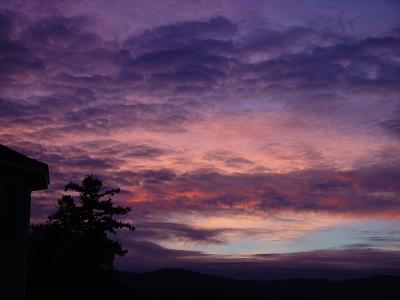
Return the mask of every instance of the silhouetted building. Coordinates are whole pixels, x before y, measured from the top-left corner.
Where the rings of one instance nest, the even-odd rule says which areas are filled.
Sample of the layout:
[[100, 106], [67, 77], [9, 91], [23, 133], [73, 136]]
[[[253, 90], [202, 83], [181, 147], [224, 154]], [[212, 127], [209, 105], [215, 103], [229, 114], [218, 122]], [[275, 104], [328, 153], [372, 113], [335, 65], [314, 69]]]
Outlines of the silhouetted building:
[[48, 188], [49, 180], [49, 172], [46, 164], [30, 158], [0, 144], [0, 254], [0, 298], [23, 298], [25, 295], [26, 285], [27, 245], [30, 215], [30, 211], [31, 191], [43, 190]]

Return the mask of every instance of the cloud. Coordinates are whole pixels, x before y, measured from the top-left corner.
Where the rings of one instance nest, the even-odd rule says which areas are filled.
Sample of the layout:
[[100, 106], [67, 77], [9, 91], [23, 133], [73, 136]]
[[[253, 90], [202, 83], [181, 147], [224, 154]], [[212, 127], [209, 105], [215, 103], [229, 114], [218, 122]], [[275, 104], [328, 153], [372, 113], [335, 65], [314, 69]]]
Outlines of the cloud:
[[[323, 121], [329, 120], [329, 111], [332, 115], [332, 126], [336, 126], [334, 120], [341, 119], [351, 126], [361, 120], [347, 117], [344, 106], [358, 111], [360, 106], [348, 95], [374, 90], [373, 96], [384, 87], [386, 93], [397, 93], [399, 67], [396, 57], [399, 41], [397, 36], [387, 34], [375, 37], [358, 38], [332, 29], [309, 26], [294, 26], [284, 29], [252, 29], [247, 35], [241, 35], [240, 24], [225, 17], [218, 17], [201, 20], [178, 22], [157, 27], [134, 34], [121, 43], [106, 40], [91, 30], [95, 24], [91, 17], [83, 16], [65, 16], [61, 14], [38, 18], [30, 23], [19, 14], [7, 12], [1, 16], [4, 24], [2, 49], [7, 67], [3, 68], [9, 82], [4, 93], [8, 110], [18, 115], [12, 122], [21, 122], [34, 125], [33, 129], [40, 130], [37, 135], [44, 135], [51, 131], [108, 131], [126, 128], [144, 128], [148, 130], [181, 130], [189, 124], [200, 120], [209, 107], [219, 111], [229, 109], [229, 103], [237, 99], [258, 98], [256, 107], [278, 101], [295, 112], [295, 117], [321, 119], [321, 113], [326, 112]], [[388, 101], [385, 116], [376, 116], [376, 122], [395, 128], [392, 111], [396, 101]], [[29, 84], [8, 75], [28, 76], [30, 71], [35, 72], [33, 83]], [[176, 95], [184, 96], [185, 100], [175, 104]], [[18, 34], [13, 29], [13, 21], [19, 23]], [[46, 124], [54, 124], [46, 131]], [[41, 94], [39, 98], [28, 93]], [[342, 91], [339, 95], [337, 90], [340, 86]], [[37, 73], [39, 69], [47, 71]]]
[[61, 15], [40, 19], [30, 26], [25, 33], [29, 42], [30, 42], [32, 47], [51, 47], [55, 45], [67, 47], [86, 47], [97, 40], [96, 34], [89, 33], [82, 30], [89, 22], [88, 18], [82, 16], [72, 17], [69, 18]]
[[399, 103], [399, 107], [396, 112], [398, 114], [396, 114], [390, 119], [386, 120], [381, 123], [381, 126], [394, 136], [399, 137], [400, 135], [400, 105]]
[[168, 177], [168, 181], [147, 181], [144, 174], [138, 175], [145, 177], [141, 184], [136, 188], [137, 192], [146, 196], [142, 207], [139, 202], [134, 203], [140, 211], [168, 211], [208, 213], [212, 212], [221, 213], [229, 211], [266, 212], [287, 210], [292, 211], [309, 211], [359, 215], [370, 214], [398, 214], [398, 208], [397, 198], [400, 191], [396, 181], [400, 174], [399, 168], [393, 167], [380, 167], [360, 169], [346, 172], [333, 170], [306, 170], [284, 174], [267, 173], [263, 174], [236, 174], [228, 175], [215, 172], [207, 172], [203, 171], [187, 173], [172, 177]]
[[[33, 149], [33, 141], [46, 137], [50, 140], [31, 154], [51, 164], [56, 182], [88, 173], [106, 173], [115, 170], [114, 174], [104, 176], [114, 184], [123, 183], [125, 190], [150, 200], [140, 210], [199, 211], [218, 210], [273, 210], [326, 211], [338, 213], [372, 213], [397, 212], [396, 198], [398, 194], [394, 180], [399, 172], [396, 166], [358, 167], [351, 171], [335, 170], [331, 165], [324, 169], [311, 168], [283, 173], [264, 172], [256, 173], [248, 169], [259, 167], [253, 159], [227, 150], [210, 150], [196, 154], [213, 164], [248, 172], [226, 174], [220, 171], [176, 171], [169, 165], [130, 171], [123, 168], [134, 160], [160, 160], [177, 153], [177, 149], [159, 147], [155, 141], [151, 143], [109, 142], [111, 136], [118, 132], [132, 131], [180, 133], [190, 130], [192, 125], [200, 120], [231, 111], [235, 114], [251, 111], [277, 109], [278, 113], [286, 112], [297, 121], [295, 125], [307, 128], [323, 123], [334, 129], [341, 119], [347, 128], [362, 123], [382, 124], [392, 132], [396, 130], [396, 119], [391, 110], [397, 104], [396, 100], [388, 101], [384, 109], [355, 115], [350, 112], [370, 111], [377, 102], [366, 100], [364, 109], [355, 99], [361, 87], [380, 90], [383, 85], [390, 98], [396, 90], [399, 68], [396, 58], [400, 42], [396, 36], [356, 37], [329, 29], [310, 26], [294, 26], [283, 29], [257, 30], [246, 36], [241, 35], [240, 24], [225, 17], [175, 23], [152, 28], [131, 36], [121, 43], [106, 40], [90, 31], [91, 19], [86, 17], [51, 16], [26, 23], [18, 35], [13, 28], [13, 18], [19, 20], [20, 15], [2, 14], [2, 21], [5, 25], [1, 35], [5, 52], [9, 45], [21, 45], [20, 50], [11, 51], [23, 60], [42, 56], [42, 65], [48, 72], [35, 75], [36, 85], [27, 85], [24, 94], [19, 87], [24, 87], [20, 80], [15, 80], [0, 101], [2, 122], [7, 129], [2, 135], [2, 140], [10, 140], [17, 132], [21, 140], [29, 143], [20, 149]], [[303, 151], [312, 160], [322, 159], [323, 150], [311, 146]], [[51, 143], [60, 143], [65, 137], [74, 137], [72, 146], [51, 147]], [[96, 145], [85, 144], [80, 141], [101, 134]], [[277, 146], [280, 158], [288, 157], [287, 150]], [[244, 97], [239, 110], [232, 104], [238, 97]], [[250, 96], [255, 102], [245, 102]]]
[[238, 168], [245, 166], [253, 165], [253, 162], [244, 158], [237, 156], [232, 153], [228, 151], [221, 150], [219, 151], [214, 151], [207, 153], [203, 158], [210, 161], [214, 161], [218, 162], [219, 161], [225, 164], [227, 167]]
[[[214, 171], [201, 170], [179, 174], [170, 169], [148, 169], [133, 171], [115, 171], [136, 157], [142, 158], [143, 154], [130, 156], [130, 149], [144, 146], [114, 144], [110, 142], [96, 149], [96, 144], [83, 146], [88, 148], [79, 155], [77, 149], [62, 149], [64, 154], [46, 154], [41, 147], [29, 154], [50, 164], [52, 172], [53, 182], [63, 184], [71, 179], [80, 180], [82, 176], [91, 173], [99, 174], [107, 184], [120, 187], [131, 193], [124, 196], [124, 201], [135, 206], [134, 213], [137, 216], [172, 214], [170, 213], [221, 214], [229, 212], [270, 213], [274, 211], [321, 212], [357, 215], [395, 215], [399, 213], [397, 199], [400, 192], [397, 181], [400, 175], [400, 169], [396, 166], [379, 166], [374, 165], [350, 171], [340, 171], [332, 169], [309, 169], [281, 174], [273, 173], [257, 173], [249, 174], [243, 173], [225, 174]], [[126, 149], [118, 154], [121, 147]], [[116, 155], [111, 159], [106, 159], [111, 155]]]
[[165, 240], [171, 242], [171, 241], [188, 242], [212, 244], [221, 244], [225, 241], [221, 240], [223, 232], [230, 231], [227, 229], [210, 229], [198, 228], [184, 224], [163, 222], [146, 222], [144, 223], [140, 223], [137, 225], [139, 229], [135, 234], [134, 238], [137, 239], [159, 241]]
[[128, 241], [124, 241], [124, 245], [130, 249], [129, 253], [123, 258], [124, 260], [122, 265], [117, 262], [119, 269], [126, 270], [131, 270], [131, 266], [136, 266], [136, 270], [156, 269], [169, 266], [175, 265], [186, 258], [200, 258], [208, 255], [198, 251], [193, 251], [169, 249], [163, 247], [153, 242], [137, 240], [130, 240]]
[[[135, 51], [147, 52], [150, 49], [178, 49], [193, 48], [194, 44], [200, 46], [200, 50], [212, 51], [215, 45], [218, 48], [224, 45], [223, 40], [227, 41], [235, 35], [238, 29], [236, 24], [224, 17], [216, 17], [205, 21], [192, 21], [180, 22], [170, 25], [160, 26], [151, 30], [147, 30], [140, 34], [132, 36], [125, 41], [125, 46]], [[203, 43], [208, 43], [211, 47], [201, 47]]]
[[14, 39], [14, 34], [15, 30], [13, 17], [17, 16], [12, 11], [0, 9], [0, 25], [2, 28], [0, 31], [0, 62], [2, 66], [0, 74], [2, 81], [1, 85], [5, 85], [10, 80], [10, 76], [29, 73], [29, 72], [43, 69], [43, 64], [42, 60], [35, 56], [29, 48], [21, 41]]

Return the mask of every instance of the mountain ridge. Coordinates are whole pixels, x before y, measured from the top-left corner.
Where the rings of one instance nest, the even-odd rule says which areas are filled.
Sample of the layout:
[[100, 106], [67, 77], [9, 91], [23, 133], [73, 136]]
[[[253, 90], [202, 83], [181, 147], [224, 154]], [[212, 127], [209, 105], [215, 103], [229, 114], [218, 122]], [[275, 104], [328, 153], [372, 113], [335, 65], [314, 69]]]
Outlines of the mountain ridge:
[[377, 275], [365, 278], [348, 279], [340, 280], [295, 278], [274, 280], [241, 280], [225, 277], [206, 274], [185, 269], [167, 268], [155, 271], [140, 273], [134, 273], [119, 271], [119, 280], [124, 288], [137, 295], [136, 299], [160, 299], [164, 297], [168, 299], [290, 299], [397, 299], [400, 291], [400, 277], [387, 275]]

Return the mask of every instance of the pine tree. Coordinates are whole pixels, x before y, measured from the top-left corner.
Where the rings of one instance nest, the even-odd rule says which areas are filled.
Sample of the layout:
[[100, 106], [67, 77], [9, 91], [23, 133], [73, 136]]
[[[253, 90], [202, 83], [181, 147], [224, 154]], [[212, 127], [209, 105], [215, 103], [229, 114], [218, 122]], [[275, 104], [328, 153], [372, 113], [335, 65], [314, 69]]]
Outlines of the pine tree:
[[64, 195], [59, 199], [57, 212], [49, 216], [46, 223], [31, 226], [31, 239], [33, 254], [33, 263], [45, 265], [58, 272], [96, 272], [96, 270], [113, 270], [113, 263], [116, 256], [123, 256], [127, 252], [115, 238], [117, 230], [125, 228], [132, 231], [136, 228], [128, 223], [117, 220], [115, 217], [127, 214], [130, 210], [130, 207], [115, 206], [111, 197], [120, 192], [119, 188], [102, 191], [102, 181], [89, 174], [84, 179], [81, 184], [70, 183], [65, 186], [65, 191], [78, 194], [78, 197], [70, 194]]

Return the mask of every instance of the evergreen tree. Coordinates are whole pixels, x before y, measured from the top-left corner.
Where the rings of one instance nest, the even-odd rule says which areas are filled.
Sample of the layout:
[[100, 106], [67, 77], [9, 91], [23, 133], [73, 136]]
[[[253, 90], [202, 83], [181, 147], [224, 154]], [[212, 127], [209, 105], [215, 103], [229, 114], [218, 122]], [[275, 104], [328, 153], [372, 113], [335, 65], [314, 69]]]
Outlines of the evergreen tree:
[[132, 231], [136, 229], [131, 224], [117, 220], [115, 217], [127, 214], [130, 210], [130, 207], [115, 206], [111, 197], [120, 192], [119, 188], [102, 191], [102, 181], [89, 174], [84, 179], [81, 184], [70, 183], [65, 186], [65, 191], [78, 194], [78, 197], [70, 194], [64, 195], [59, 199], [57, 211], [49, 217], [46, 223], [31, 226], [31, 233], [32, 263], [42, 267], [46, 266], [59, 273], [96, 272], [96, 270], [113, 270], [113, 263], [116, 256], [123, 256], [128, 251], [123, 249], [119, 241], [111, 237], [116, 235], [116, 230], [125, 228]]

